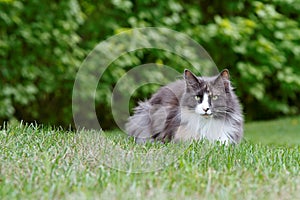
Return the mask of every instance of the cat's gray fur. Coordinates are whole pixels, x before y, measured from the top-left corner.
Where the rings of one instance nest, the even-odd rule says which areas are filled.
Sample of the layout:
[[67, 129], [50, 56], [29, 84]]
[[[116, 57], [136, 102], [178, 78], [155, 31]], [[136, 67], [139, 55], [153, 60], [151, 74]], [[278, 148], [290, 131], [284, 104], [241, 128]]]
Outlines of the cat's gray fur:
[[[179, 80], [163, 87], [156, 92], [148, 101], [140, 102], [134, 111], [134, 115], [129, 118], [126, 127], [127, 133], [135, 138], [137, 142], [152, 141], [157, 140], [165, 142], [168, 141], [197, 140], [205, 138], [211, 141], [220, 141], [226, 143], [239, 143], [243, 135], [243, 117], [241, 107], [237, 97], [232, 88], [229, 79], [229, 70], [223, 70], [218, 76], [210, 77], [196, 77], [190, 70], [185, 70], [183, 80]], [[199, 115], [196, 111], [204, 101], [205, 95], [210, 109], [210, 115]]]

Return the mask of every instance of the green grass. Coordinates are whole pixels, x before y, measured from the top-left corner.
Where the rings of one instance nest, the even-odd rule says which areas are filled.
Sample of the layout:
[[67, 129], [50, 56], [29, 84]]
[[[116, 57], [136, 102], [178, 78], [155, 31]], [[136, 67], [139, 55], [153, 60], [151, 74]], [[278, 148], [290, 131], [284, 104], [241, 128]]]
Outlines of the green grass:
[[245, 130], [246, 134], [246, 139], [248, 139], [256, 143], [258, 142], [263, 144], [286, 145], [299, 145], [300, 143], [300, 117], [294, 117], [292, 118], [287, 118], [273, 121], [261, 122], [253, 122], [246, 125]]
[[[194, 142], [190, 144], [157, 144], [137, 145], [131, 140], [116, 132], [111, 132], [103, 134], [88, 132], [73, 133], [57, 129], [41, 127], [33, 125], [10, 125], [0, 132], [0, 199], [7, 199], [300, 199], [300, 117], [266, 122], [256, 122], [247, 124], [245, 128], [245, 140], [238, 146], [225, 146], [218, 144], [209, 144], [205, 142]], [[146, 169], [153, 171], [146, 173], [129, 173], [132, 172], [140, 172]], [[106, 165], [123, 170], [117, 170]], [[153, 159], [154, 155], [160, 155]]]

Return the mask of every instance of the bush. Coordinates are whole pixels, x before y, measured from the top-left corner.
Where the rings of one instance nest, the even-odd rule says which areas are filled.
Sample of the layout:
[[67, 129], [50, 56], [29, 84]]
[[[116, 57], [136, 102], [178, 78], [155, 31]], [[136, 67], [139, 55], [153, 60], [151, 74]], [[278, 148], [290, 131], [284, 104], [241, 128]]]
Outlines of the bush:
[[74, 75], [84, 56], [84, 50], [77, 47], [81, 39], [76, 32], [83, 20], [80, 8], [76, 1], [71, 0], [58, 3], [36, 0], [25, 2], [21, 1], [8, 1], [0, 3], [0, 33], [1, 37], [0, 44], [0, 61], [1, 65], [0, 82], [0, 119], [4, 120], [14, 117], [21, 120], [31, 121], [35, 120], [39, 122], [48, 123], [66, 124], [70, 123], [71, 116], [71, 93], [73, 85]]
[[[247, 119], [263, 119], [299, 113], [300, 104], [296, 97], [300, 95], [300, 69], [299, 65], [300, 41], [300, 2], [296, 0], [255, 1], [249, 0], [234, 0], [229, 2], [211, 1], [168, 0], [164, 1], [158, 0], [115, 0], [111, 1], [71, 0], [55, 2], [33, 0], [27, 3], [17, 0], [0, 1], [0, 63], [1, 67], [0, 80], [0, 120], [7, 120], [14, 117], [20, 120], [59, 124], [65, 126], [72, 123], [71, 96], [74, 78], [77, 70], [87, 53], [94, 48], [97, 43], [104, 40], [113, 35], [129, 28], [144, 27], [166, 27], [187, 34], [201, 44], [208, 51], [219, 68], [229, 68], [238, 94], [242, 101]], [[120, 77], [137, 65], [151, 62], [171, 66], [180, 71], [189, 67], [188, 63], [177, 56], [160, 50], [151, 50], [147, 49], [126, 54], [121, 57], [110, 66], [103, 77], [103, 84], [99, 87], [96, 99], [101, 123], [110, 128], [113, 120], [109, 110], [112, 89]], [[137, 91], [132, 99], [136, 100], [148, 96], [158, 87], [152, 86]]]
[[[299, 104], [296, 97], [300, 95], [300, 70], [299, 66], [300, 40], [300, 31], [299, 27], [300, 15], [300, 5], [299, 1], [288, 2], [279, 0], [270, 4], [267, 0], [265, 3], [256, 1], [249, 1], [246, 12], [242, 9], [241, 11], [236, 10], [234, 16], [229, 14], [224, 16], [216, 15], [213, 22], [206, 25], [202, 26], [204, 34], [200, 34], [200, 40], [204, 41], [206, 47], [213, 55], [214, 59], [219, 66], [229, 66], [234, 75], [237, 91], [245, 107], [246, 117], [253, 119], [261, 119], [272, 118], [283, 114], [286, 115], [299, 113]], [[221, 51], [216, 50], [221, 46]]]

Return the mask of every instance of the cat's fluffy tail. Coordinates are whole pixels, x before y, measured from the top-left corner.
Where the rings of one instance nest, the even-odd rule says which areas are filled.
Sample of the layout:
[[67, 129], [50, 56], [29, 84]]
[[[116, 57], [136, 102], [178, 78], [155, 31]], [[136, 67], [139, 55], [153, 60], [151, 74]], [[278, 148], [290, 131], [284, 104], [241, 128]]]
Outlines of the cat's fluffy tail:
[[125, 127], [127, 134], [134, 137], [136, 141], [136, 142], [141, 143], [147, 141], [153, 141], [153, 139], [151, 136], [151, 119], [150, 114], [152, 106], [148, 101], [144, 102], [139, 102], [139, 104], [134, 110], [134, 115], [129, 118], [127, 123], [126, 123]]

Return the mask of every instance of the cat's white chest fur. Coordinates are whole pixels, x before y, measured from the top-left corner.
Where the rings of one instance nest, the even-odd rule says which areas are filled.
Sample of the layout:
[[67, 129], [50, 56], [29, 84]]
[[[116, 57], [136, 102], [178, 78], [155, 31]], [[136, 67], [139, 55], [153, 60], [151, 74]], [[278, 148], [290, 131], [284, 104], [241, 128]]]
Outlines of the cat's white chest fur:
[[205, 138], [209, 140], [210, 141], [219, 141], [223, 142], [227, 144], [230, 142], [230, 136], [234, 131], [234, 127], [230, 124], [226, 124], [224, 120], [215, 119], [211, 117], [203, 117], [193, 112], [185, 110], [181, 110], [181, 123], [175, 135], [174, 136], [174, 140], [177, 141], [200, 140]]

